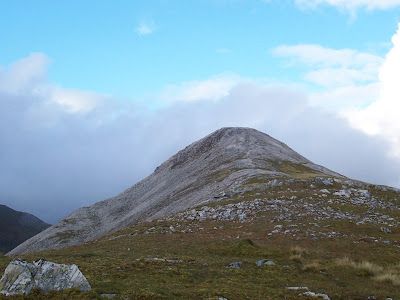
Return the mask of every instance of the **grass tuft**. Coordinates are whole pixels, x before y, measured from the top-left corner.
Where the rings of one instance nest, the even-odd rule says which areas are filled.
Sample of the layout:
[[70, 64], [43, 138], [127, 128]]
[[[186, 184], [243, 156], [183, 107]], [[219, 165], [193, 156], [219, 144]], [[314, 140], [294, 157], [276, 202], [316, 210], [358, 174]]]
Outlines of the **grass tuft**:
[[374, 281], [375, 280], [379, 282], [386, 282], [396, 286], [400, 286], [400, 275], [398, 274], [392, 273], [392, 271], [386, 271], [388, 272], [383, 272], [380, 274], [374, 277]]
[[389, 283], [396, 286], [400, 286], [400, 264], [395, 266], [390, 269], [386, 269], [376, 264], [367, 261], [359, 262], [355, 262], [347, 257], [336, 260], [336, 264], [340, 266], [349, 267], [362, 271], [365, 275], [372, 276], [375, 281]]
[[298, 254], [293, 254], [291, 255], [290, 255], [289, 259], [294, 262], [301, 263], [303, 262], [303, 258], [302, 255]]
[[296, 246], [290, 248], [291, 253], [294, 255], [301, 255], [299, 256], [307, 255], [308, 253], [307, 249], [304, 248], [300, 246], [296, 245]]
[[359, 262], [355, 262], [349, 258], [348, 257], [344, 257], [336, 260], [336, 263], [338, 266], [349, 267], [356, 269], [364, 273], [361, 275], [372, 276], [379, 274], [383, 272], [384, 268], [376, 264], [366, 261]]
[[322, 266], [319, 261], [312, 261], [312, 262], [304, 264], [302, 268], [303, 271], [310, 272], [319, 272], [323, 269]]

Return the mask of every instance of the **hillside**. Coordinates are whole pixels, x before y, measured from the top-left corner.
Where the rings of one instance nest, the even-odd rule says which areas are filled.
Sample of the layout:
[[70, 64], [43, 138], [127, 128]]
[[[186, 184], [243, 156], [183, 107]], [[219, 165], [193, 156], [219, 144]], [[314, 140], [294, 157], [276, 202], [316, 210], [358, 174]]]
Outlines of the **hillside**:
[[[114, 294], [116, 299], [224, 299], [310, 299], [316, 299], [302, 295], [306, 290], [293, 290], [288, 287], [307, 287], [310, 292], [326, 294], [332, 299], [400, 299], [400, 229], [400, 193], [394, 189], [327, 177], [319, 177], [295, 180], [282, 177], [274, 181], [261, 176], [246, 182], [250, 190], [209, 205], [202, 205], [171, 217], [128, 227], [96, 241], [79, 246], [25, 255], [22, 257], [29, 260], [44, 258], [61, 263], [76, 263], [94, 288], [92, 292], [84, 294], [71, 291], [62, 293], [68, 299], [93, 299], [103, 294]], [[61, 294], [44, 295], [36, 294], [30, 299], [60, 299]], [[257, 267], [255, 262], [262, 259], [273, 260], [274, 266]], [[240, 261], [241, 269], [228, 268], [229, 264]], [[4, 258], [0, 263], [0, 270], [4, 269], [10, 258]]]
[[42, 231], [50, 226], [38, 218], [30, 214], [22, 212], [16, 211], [4, 205], [0, 205], [0, 252], [7, 252], [14, 248], [23, 242]]
[[[28, 260], [43, 258], [60, 263], [77, 264], [94, 289], [86, 294], [73, 291], [46, 294], [34, 293], [29, 299], [97, 299], [103, 297], [118, 299], [350, 299], [400, 299], [400, 191], [396, 189], [352, 180], [313, 163], [301, 156], [279, 141], [252, 129], [226, 127], [189, 146], [158, 167], [152, 175], [115, 198], [101, 202], [83, 210], [95, 214], [108, 207], [112, 210], [104, 219], [117, 212], [114, 207], [120, 207], [121, 227], [105, 234], [100, 223], [99, 228], [102, 236], [82, 244], [58, 249], [48, 249], [40, 252], [19, 254], [21, 258]], [[75, 220], [74, 226], [87, 224], [86, 215], [80, 210], [65, 220]], [[37, 241], [45, 245], [42, 240], [35, 237], [16, 250], [27, 249]], [[0, 270], [4, 270], [11, 257], [1, 257]], [[60, 237], [67, 241], [76, 240], [72, 231]], [[61, 230], [68, 222], [64, 221], [46, 231]], [[132, 214], [130, 208], [135, 202], [142, 214]], [[132, 195], [139, 195], [142, 202], [136, 203]], [[131, 221], [123, 220], [124, 216], [131, 216]], [[77, 216], [85, 216], [81, 221]]]

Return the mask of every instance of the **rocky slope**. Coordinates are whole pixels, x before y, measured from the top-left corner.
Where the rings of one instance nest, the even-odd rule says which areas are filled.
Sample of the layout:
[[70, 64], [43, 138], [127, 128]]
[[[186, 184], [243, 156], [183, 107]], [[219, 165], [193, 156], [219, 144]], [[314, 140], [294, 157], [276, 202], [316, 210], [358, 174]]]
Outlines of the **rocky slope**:
[[164, 218], [197, 206], [216, 201], [242, 193], [248, 187], [244, 184], [253, 178], [303, 178], [319, 176], [327, 176], [342, 178], [342, 176], [327, 169], [313, 163], [300, 155], [281, 142], [257, 130], [246, 128], [222, 128], [180, 151], [161, 165], [149, 176], [117, 196], [77, 210], [57, 224], [49, 228], [11, 251], [9, 255], [76, 245], [93, 240], [111, 232], [142, 221], [150, 221], [155, 219]]
[[50, 225], [46, 223], [34, 216], [30, 214], [22, 212], [16, 211], [4, 205], [0, 205], [0, 252], [6, 252], [14, 248], [23, 242], [42, 231], [50, 226]]
[[[246, 181], [238, 192], [164, 218], [132, 225], [94, 241], [77, 246], [22, 255], [22, 259], [32, 261], [44, 257], [61, 264], [77, 264], [92, 286], [92, 291], [73, 295], [66, 291], [55, 294], [37, 294], [29, 299], [95, 299], [108, 296], [118, 299], [312, 299], [387, 299], [400, 299], [400, 191], [392, 188], [359, 182], [335, 176], [321, 176], [292, 170], [292, 176], [283, 175], [272, 179], [262, 174]], [[6, 268], [11, 258], [0, 256], [0, 272]]]

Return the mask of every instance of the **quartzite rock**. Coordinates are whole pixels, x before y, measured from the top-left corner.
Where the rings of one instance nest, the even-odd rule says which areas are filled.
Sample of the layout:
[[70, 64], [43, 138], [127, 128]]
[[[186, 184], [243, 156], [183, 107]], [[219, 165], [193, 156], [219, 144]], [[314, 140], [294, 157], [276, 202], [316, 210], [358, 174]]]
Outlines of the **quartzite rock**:
[[71, 265], [59, 264], [43, 260], [36, 261], [31, 263], [25, 261], [15, 260], [8, 265], [0, 282], [0, 293], [6, 296], [17, 295], [25, 295], [30, 293], [32, 289], [38, 289], [44, 292], [53, 291], [58, 291], [71, 288], [78, 289], [82, 291], [87, 291], [91, 290], [91, 286], [85, 277], [76, 265]]

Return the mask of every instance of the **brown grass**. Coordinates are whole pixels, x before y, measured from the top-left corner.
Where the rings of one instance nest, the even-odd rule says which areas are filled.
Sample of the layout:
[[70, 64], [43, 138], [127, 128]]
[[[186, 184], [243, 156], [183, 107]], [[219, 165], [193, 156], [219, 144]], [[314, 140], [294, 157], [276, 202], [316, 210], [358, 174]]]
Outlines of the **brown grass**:
[[351, 267], [355, 269], [359, 270], [365, 273], [365, 275], [371, 276], [379, 274], [384, 271], [384, 268], [378, 265], [371, 262], [366, 261], [356, 262], [347, 257], [345, 257], [336, 260], [337, 265], [347, 267]]
[[298, 255], [302, 256], [308, 254], [308, 253], [307, 249], [304, 248], [300, 246], [297, 245], [292, 247], [291, 246], [290, 250], [293, 255]]
[[379, 282], [386, 282], [396, 286], [400, 286], [400, 275], [398, 274], [393, 273], [390, 271], [386, 271], [388, 272], [383, 272], [380, 274], [374, 277], [374, 281], [375, 280]]
[[345, 257], [340, 259], [336, 260], [337, 265], [341, 266], [350, 267], [364, 272], [369, 276], [373, 276], [373, 280], [380, 282], [384, 282], [389, 283], [396, 286], [400, 286], [400, 264], [388, 269], [383, 268], [383, 267], [373, 263], [366, 261], [359, 262], [355, 262], [347, 257]]
[[312, 261], [303, 265], [302, 269], [303, 271], [312, 272], [318, 272], [322, 270], [323, 268], [320, 262], [315, 260], [313, 261]]

